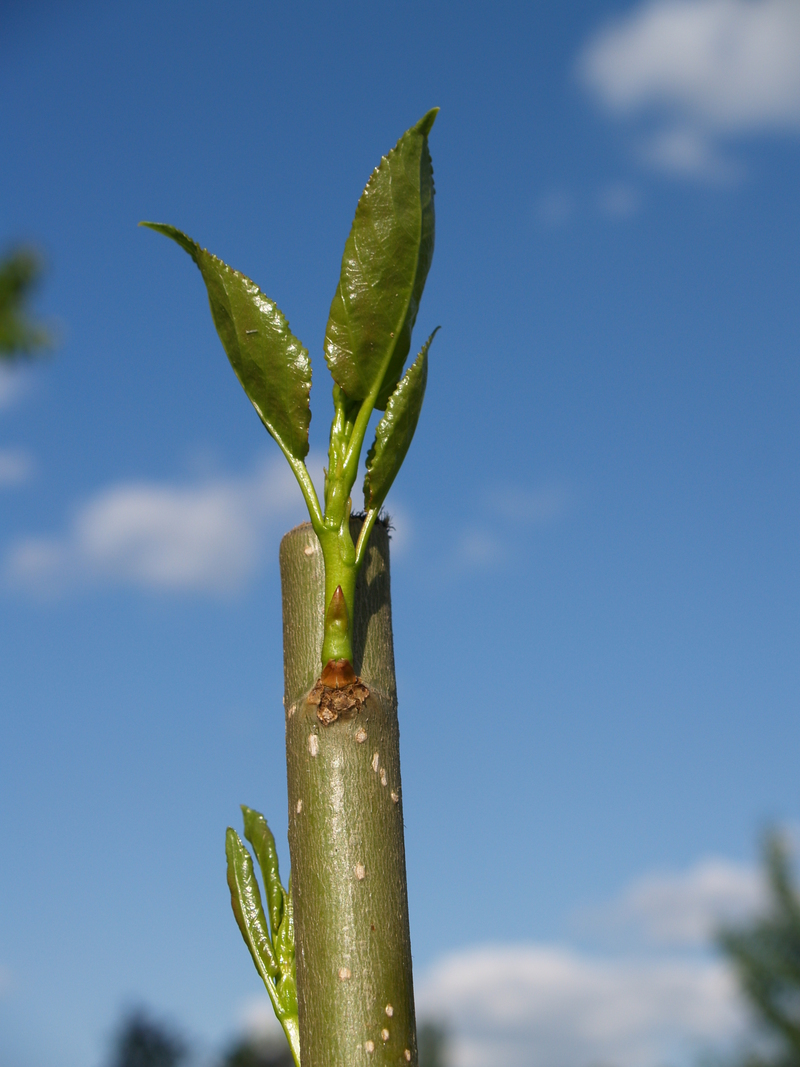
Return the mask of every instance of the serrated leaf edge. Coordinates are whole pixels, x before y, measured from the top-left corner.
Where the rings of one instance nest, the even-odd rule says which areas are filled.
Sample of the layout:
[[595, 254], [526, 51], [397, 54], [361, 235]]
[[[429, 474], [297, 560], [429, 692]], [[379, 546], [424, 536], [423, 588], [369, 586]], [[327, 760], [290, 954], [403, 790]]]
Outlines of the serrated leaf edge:
[[[437, 326], [422, 347], [416, 358], [409, 366], [390, 397], [384, 414], [376, 427], [375, 438], [367, 454], [365, 461], [364, 494], [365, 508], [368, 512], [379, 510], [383, 504], [394, 481], [402, 466], [404, 456], [392, 477], [379, 497], [372, 498], [370, 477], [379, 439], [383, 428], [386, 433], [385, 442], [390, 441], [391, 425], [395, 409], [411, 380], [418, 365], [425, 365], [432, 341], [440, 327]], [[416, 430], [415, 425], [408, 448]]]
[[[307, 403], [310, 397], [311, 381], [313, 373], [308, 351], [302, 343], [292, 332], [287, 318], [277, 304], [268, 297], [252, 279], [233, 268], [176, 227], [169, 224], [141, 220], [138, 225], [150, 229], [171, 239], [190, 255], [202, 276], [203, 272], [197, 256], [202, 253], [222, 266], [226, 271], [252, 285], [255, 291], [279, 316], [280, 324], [299, 347], [309, 374], [308, 384], [303, 383]], [[308, 424], [306, 428], [305, 450], [302, 457], [295, 456], [257, 403], [253, 401], [228, 356], [228, 360], [245, 394], [258, 415], [260, 420], [277, 444], [293, 471], [303, 494], [312, 523], [317, 533], [322, 527], [323, 517], [314, 486], [304, 462], [309, 449]], [[309, 402], [309, 425], [311, 415]]]
[[[386, 164], [397, 154], [404, 139], [413, 133], [421, 135], [424, 149], [427, 144], [427, 139], [439, 110], [438, 107], [429, 111], [413, 126], [404, 132], [390, 151], [382, 156], [380, 162], [372, 171], [357, 202], [356, 210], [351, 228], [351, 232], [358, 214], [382, 168]], [[408, 298], [404, 303], [402, 312], [391, 335], [394, 339], [385, 356], [380, 376], [364, 400], [374, 397], [371, 407], [374, 409], [376, 401], [380, 396], [388, 370], [391, 365], [393, 356], [405, 323], [419, 268], [419, 248], [416, 267]], [[435, 196], [435, 187], [433, 175], [433, 167], [431, 161], [431, 196]], [[336, 381], [326, 351], [325, 358], [332, 377]], [[341, 290], [341, 277], [336, 292]], [[344, 386], [337, 382], [344, 391]], [[420, 155], [420, 165], [423, 159]]]
[[[252, 289], [249, 295], [263, 300], [267, 306], [267, 314], [276, 316], [278, 328], [285, 331], [291, 340], [299, 346], [304, 366], [304, 370], [308, 370], [309, 381], [301, 383], [308, 401], [310, 396], [312, 368], [308, 350], [292, 332], [287, 318], [275, 301], [262, 291], [256, 282], [248, 276], [232, 267], [179, 229], [168, 224], [143, 221], [138, 224], [170, 238], [189, 254], [202, 274], [203, 269], [198, 259], [199, 255], [204, 255], [225, 272], [242, 281]], [[291, 457], [302, 460], [309, 450], [308, 431], [306, 426], [305, 450], [302, 456], [296, 456], [286, 443], [256, 402], [252, 400], [235, 367], [231, 364], [233, 371], [264, 426], [287, 457]]]

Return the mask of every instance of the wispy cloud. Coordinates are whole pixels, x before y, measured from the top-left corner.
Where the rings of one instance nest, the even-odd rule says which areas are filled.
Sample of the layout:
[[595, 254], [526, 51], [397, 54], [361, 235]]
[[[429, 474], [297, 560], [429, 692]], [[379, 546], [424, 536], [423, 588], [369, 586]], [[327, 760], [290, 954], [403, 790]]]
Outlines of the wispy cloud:
[[662, 129], [642, 140], [638, 154], [642, 161], [658, 170], [680, 177], [697, 178], [720, 185], [732, 183], [744, 176], [744, 169], [740, 164], [724, 155], [707, 133], [689, 124], [684, 123]]
[[540, 196], [535, 205], [535, 217], [542, 226], [549, 228], [559, 228], [570, 222], [575, 213], [575, 205], [573, 197], [564, 190], [552, 190]]
[[568, 513], [572, 505], [572, 496], [564, 485], [551, 484], [536, 487], [508, 483], [492, 487], [484, 493], [469, 525], [465, 526], [457, 536], [451, 562], [454, 569], [459, 573], [490, 569], [502, 564], [509, 554], [508, 546], [537, 529], [556, 523]]
[[651, 874], [633, 883], [616, 901], [594, 913], [596, 921], [618, 931], [626, 928], [656, 944], [676, 946], [706, 946], [721, 924], [741, 920], [766, 903], [766, 889], [762, 875], [754, 867], [716, 858], [708, 858], [682, 873]]
[[562, 517], [570, 506], [570, 495], [563, 485], [546, 485], [533, 488], [520, 485], [507, 484], [495, 486], [485, 494], [485, 503], [490, 512], [505, 522], [512, 522], [531, 527], [545, 525]]
[[648, 1064], [683, 1062], [703, 1048], [730, 1040], [742, 1031], [742, 1014], [732, 976], [720, 962], [707, 960], [601, 960], [564, 948], [536, 945], [484, 945], [448, 955], [427, 973], [418, 987], [419, 1014], [445, 1020], [453, 1036], [452, 1067], [484, 1067], [488, 1064], [502, 1064], [506, 1067], [587, 1067], [592, 1064], [612, 1063], [621, 1067], [644, 1067]]
[[611, 221], [630, 219], [642, 210], [642, 198], [639, 189], [630, 182], [619, 181], [609, 183], [597, 190], [587, 192], [580, 196], [563, 190], [543, 193], [534, 204], [533, 217], [542, 228], [553, 230], [565, 229], [578, 220], [589, 221], [599, 216]]
[[598, 205], [602, 214], [612, 219], [625, 219], [637, 214], [641, 210], [642, 200], [639, 190], [628, 182], [615, 182], [605, 187], [601, 192], [598, 198]]
[[740, 920], [765, 904], [766, 892], [762, 875], [756, 868], [739, 864], [720, 858], [711, 857], [703, 860], [687, 871], [675, 873], [653, 873], [634, 882], [615, 901], [586, 913], [583, 918], [586, 923], [613, 936], [628, 933], [649, 943], [673, 947], [701, 947], [708, 944], [721, 924]]
[[725, 143], [746, 134], [800, 132], [800, 8], [794, 0], [647, 0], [598, 32], [587, 44], [578, 59], [577, 74], [608, 112], [620, 118], [643, 118], [655, 121], [655, 131], [642, 136], [640, 154], [650, 165], [672, 173], [715, 181], [735, 178], [741, 169], [727, 157]]
[[35, 465], [32, 457], [26, 450], [18, 448], [0, 448], [0, 488], [19, 485], [27, 481], [33, 474]]
[[187, 484], [128, 482], [108, 486], [79, 506], [64, 531], [56, 536], [30, 536], [17, 541], [6, 554], [4, 569], [7, 583], [22, 590], [48, 595], [84, 586], [123, 585], [153, 590], [229, 594], [240, 590], [261, 565], [267, 540], [290, 522], [301, 522], [306, 516], [299, 489], [284, 460], [277, 458], [260, 465], [249, 475], [209, 478]]
[[454, 560], [457, 568], [467, 570], [482, 569], [493, 566], [500, 562], [505, 555], [505, 548], [503, 540], [495, 534], [484, 528], [473, 526], [464, 529], [457, 538], [455, 547]]

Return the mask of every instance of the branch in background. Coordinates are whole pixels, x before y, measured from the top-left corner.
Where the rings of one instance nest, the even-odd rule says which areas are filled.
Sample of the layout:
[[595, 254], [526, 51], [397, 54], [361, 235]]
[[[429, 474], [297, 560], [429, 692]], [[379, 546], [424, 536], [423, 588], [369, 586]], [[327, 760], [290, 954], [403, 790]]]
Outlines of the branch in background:
[[418, 1026], [418, 1045], [419, 1067], [445, 1067], [447, 1060], [447, 1053], [448, 1045], [446, 1028], [440, 1023], [429, 1019]]
[[53, 346], [52, 334], [43, 326], [29, 317], [27, 306], [31, 295], [41, 276], [43, 267], [41, 259], [32, 249], [20, 247], [7, 254], [0, 262], [0, 359], [11, 360], [21, 356], [30, 357]]
[[767, 836], [764, 851], [764, 863], [769, 899], [765, 912], [748, 923], [723, 929], [718, 936], [718, 944], [735, 969], [744, 995], [759, 1022], [766, 1049], [751, 1053], [744, 1058], [744, 1067], [793, 1067], [800, 1063], [800, 893], [793, 881], [788, 847], [777, 833]]

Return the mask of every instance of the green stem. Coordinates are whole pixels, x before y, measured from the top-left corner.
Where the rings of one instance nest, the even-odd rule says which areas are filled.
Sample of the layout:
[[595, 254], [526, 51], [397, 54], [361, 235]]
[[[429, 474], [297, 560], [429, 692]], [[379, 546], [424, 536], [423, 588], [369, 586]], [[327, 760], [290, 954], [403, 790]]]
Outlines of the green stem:
[[[415, 1067], [417, 1060], [410, 941], [409, 937], [388, 560], [388, 530], [379, 522], [372, 531], [355, 588], [355, 614], [351, 625], [355, 666], [371, 693], [355, 717], [323, 725], [306, 699], [318, 675], [327, 580], [322, 548], [310, 525], [299, 526], [284, 537], [280, 553], [284, 614], [284, 649], [289, 828], [292, 868], [301, 1060], [305, 1067]], [[360, 523], [353, 519], [348, 533], [358, 538]]]
[[378, 516], [379, 509], [373, 508], [367, 512], [360, 532], [356, 546], [356, 560], [355, 565], [357, 569], [361, 566], [373, 527]]
[[[377, 516], [376, 509], [368, 513], [356, 547], [350, 532], [351, 492], [355, 479], [366, 432], [382, 381], [382, 374], [376, 380], [369, 395], [360, 403], [349, 400], [338, 384], [333, 387], [334, 416], [331, 428], [329, 450], [329, 464], [325, 481], [325, 517], [318, 520], [319, 503], [314, 510], [302, 482], [313, 526], [320, 540], [325, 564], [325, 611], [323, 627], [322, 667], [332, 660], [353, 662], [352, 631], [356, 579], [363, 560], [367, 542]], [[394, 350], [394, 343], [384, 360], [384, 374]], [[344, 611], [338, 603], [337, 595], [344, 599]]]
[[282, 451], [290, 465], [302, 492], [315, 530], [322, 529], [324, 521], [322, 512], [314, 486], [307, 468], [303, 461], [297, 459], [278, 441]]
[[[356, 554], [348, 522], [337, 531], [324, 530], [319, 537], [325, 568], [325, 611], [321, 657], [323, 666], [331, 660], [346, 660], [353, 664], [352, 629], [355, 610], [355, 594], [357, 574]], [[335, 611], [334, 600], [339, 588], [344, 602], [344, 615]]]

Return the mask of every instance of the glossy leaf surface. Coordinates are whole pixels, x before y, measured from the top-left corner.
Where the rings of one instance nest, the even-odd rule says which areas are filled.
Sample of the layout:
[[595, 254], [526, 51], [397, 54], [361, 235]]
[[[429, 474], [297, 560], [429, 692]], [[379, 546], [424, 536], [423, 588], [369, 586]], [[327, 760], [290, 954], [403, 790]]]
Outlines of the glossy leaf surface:
[[267, 901], [271, 932], [274, 941], [280, 928], [284, 915], [284, 892], [280, 881], [279, 864], [274, 838], [263, 815], [254, 810], [242, 805], [245, 836], [252, 846], [262, 874]]
[[145, 222], [141, 224], [174, 240], [193, 258], [206, 284], [213, 319], [225, 351], [240, 382], [265, 426], [284, 452], [300, 461], [308, 452], [308, 429], [311, 416], [309, 402], [311, 367], [307, 351], [291, 332], [287, 320], [275, 303], [265, 296], [253, 281], [228, 266], [175, 227], [164, 224]]
[[423, 403], [427, 379], [428, 351], [436, 331], [431, 335], [389, 399], [385, 413], [377, 426], [375, 440], [367, 455], [364, 485], [365, 508], [368, 512], [380, 508], [403, 462], [414, 435]]
[[295, 937], [294, 932], [293, 903], [291, 893], [291, 877], [290, 875], [288, 887], [284, 892], [284, 915], [280, 926], [274, 939], [274, 943], [278, 958], [279, 965], [284, 975], [291, 975], [294, 981]]
[[434, 193], [433, 174], [427, 139], [438, 110], [434, 108], [405, 133], [373, 173], [360, 199], [343, 256], [340, 279], [330, 311], [325, 340], [326, 358], [333, 377], [351, 400], [362, 401], [377, 389], [376, 407], [383, 411], [400, 377], [410, 346], [411, 335], [434, 249]]
[[256, 966], [263, 979], [278, 978], [280, 971], [270, 939], [257, 881], [255, 877], [251, 857], [238, 835], [233, 829], [229, 828], [226, 834], [227, 877], [231, 895], [232, 907], [238, 925]]
[[291, 896], [291, 878], [288, 887], [284, 894], [285, 906], [283, 919], [277, 933], [274, 937], [274, 945], [281, 973], [281, 977], [278, 983], [278, 994], [286, 1014], [296, 1016], [298, 1012], [295, 957], [295, 936], [293, 916], [293, 906]]

